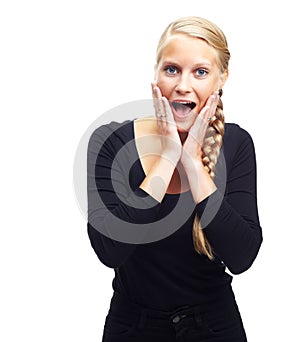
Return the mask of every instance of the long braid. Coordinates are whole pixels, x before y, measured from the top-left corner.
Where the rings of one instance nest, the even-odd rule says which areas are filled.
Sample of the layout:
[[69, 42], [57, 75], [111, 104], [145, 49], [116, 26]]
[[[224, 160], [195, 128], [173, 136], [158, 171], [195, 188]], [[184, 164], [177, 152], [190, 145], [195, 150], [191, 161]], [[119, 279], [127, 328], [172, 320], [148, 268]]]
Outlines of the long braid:
[[[169, 37], [177, 33], [184, 34], [204, 40], [210, 46], [214, 48], [217, 53], [217, 57], [216, 61], [218, 65], [221, 74], [228, 71], [228, 65], [230, 57], [230, 53], [228, 49], [227, 41], [225, 35], [219, 27], [206, 19], [199, 17], [192, 16], [190, 17], [183, 17], [173, 22], [166, 28], [159, 41], [156, 56], [156, 71], [164, 50], [168, 42]], [[212, 178], [215, 176], [215, 169], [221, 146], [224, 132], [224, 124], [223, 105], [221, 100], [219, 100], [218, 106], [212, 119], [211, 119], [203, 145], [203, 156], [202, 160], [205, 167]], [[203, 232], [198, 215], [196, 215], [193, 227], [193, 238], [195, 250], [199, 253], [207, 255], [211, 259], [213, 259], [212, 249]], [[222, 96], [222, 91], [218, 94]]]
[[[223, 104], [220, 98], [215, 112], [215, 113], [215, 114], [211, 119], [202, 148], [203, 152], [202, 160], [205, 167], [209, 173], [212, 179], [215, 175], [215, 168], [222, 144], [223, 137], [224, 133], [224, 121]], [[199, 254], [203, 254], [208, 255], [209, 259], [213, 259], [213, 253], [212, 248], [205, 236], [203, 230], [201, 226], [200, 220], [198, 215], [196, 215], [194, 220], [193, 229], [193, 240], [195, 249]], [[220, 97], [222, 94], [222, 90], [220, 90]]]

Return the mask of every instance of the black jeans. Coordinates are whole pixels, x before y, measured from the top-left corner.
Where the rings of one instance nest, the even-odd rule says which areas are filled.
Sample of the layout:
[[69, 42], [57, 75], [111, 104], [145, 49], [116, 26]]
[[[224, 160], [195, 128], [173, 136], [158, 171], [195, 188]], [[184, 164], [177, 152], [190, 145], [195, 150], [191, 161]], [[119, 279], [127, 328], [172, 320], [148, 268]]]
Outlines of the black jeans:
[[227, 294], [216, 300], [205, 305], [185, 306], [171, 312], [161, 311], [146, 308], [131, 302], [125, 297], [114, 291], [110, 307], [105, 323], [102, 342], [197, 342], [246, 342], [247, 340], [242, 321], [233, 293], [230, 290]]

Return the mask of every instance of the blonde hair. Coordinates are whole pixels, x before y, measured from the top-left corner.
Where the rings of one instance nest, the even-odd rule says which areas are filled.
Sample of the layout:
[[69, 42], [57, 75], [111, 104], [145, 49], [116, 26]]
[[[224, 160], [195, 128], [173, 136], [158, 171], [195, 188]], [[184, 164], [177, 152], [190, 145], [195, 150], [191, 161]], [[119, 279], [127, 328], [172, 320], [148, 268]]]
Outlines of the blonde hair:
[[[163, 51], [168, 42], [168, 39], [175, 34], [184, 34], [204, 40], [209, 45], [213, 47], [216, 51], [217, 63], [221, 73], [223, 73], [228, 70], [228, 65], [230, 56], [225, 35], [220, 28], [210, 21], [200, 17], [191, 16], [180, 18], [169, 24], [159, 40], [156, 53], [156, 64], [157, 66], [162, 56]], [[215, 168], [222, 144], [222, 140], [224, 133], [224, 122], [223, 105], [221, 99], [220, 99], [214, 115], [210, 121], [202, 147], [203, 153], [202, 161], [205, 167], [212, 178], [215, 176]], [[195, 250], [200, 254], [205, 254], [208, 258], [213, 259], [213, 251], [211, 246], [205, 236], [201, 225], [199, 216], [197, 214], [194, 219], [193, 230], [193, 240]], [[220, 97], [222, 94], [222, 90], [220, 90]]]

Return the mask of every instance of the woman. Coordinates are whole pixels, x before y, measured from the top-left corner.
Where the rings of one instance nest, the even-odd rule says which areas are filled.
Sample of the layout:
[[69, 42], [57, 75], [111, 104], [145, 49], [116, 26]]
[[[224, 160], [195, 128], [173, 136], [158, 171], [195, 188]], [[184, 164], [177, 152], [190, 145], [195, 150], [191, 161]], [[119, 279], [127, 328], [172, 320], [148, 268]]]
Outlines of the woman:
[[228, 64], [230, 56], [224, 34], [215, 24], [202, 18], [194, 17], [184, 17], [173, 22], [167, 27], [158, 44], [155, 81], [152, 85], [155, 113], [153, 118], [132, 120], [121, 123], [114, 122], [97, 128], [89, 142], [88, 157], [88, 233], [93, 247], [101, 262], [115, 270], [113, 285], [114, 292], [104, 328], [103, 342], [148, 341], [220, 341], [237, 342], [246, 341], [246, 336], [241, 318], [231, 286], [232, 276], [225, 271], [226, 266], [233, 275], [243, 272], [251, 266], [259, 250], [262, 240], [256, 201], [256, 164], [254, 147], [250, 135], [236, 124], [225, 124], [221, 99], [222, 89], [228, 77]]

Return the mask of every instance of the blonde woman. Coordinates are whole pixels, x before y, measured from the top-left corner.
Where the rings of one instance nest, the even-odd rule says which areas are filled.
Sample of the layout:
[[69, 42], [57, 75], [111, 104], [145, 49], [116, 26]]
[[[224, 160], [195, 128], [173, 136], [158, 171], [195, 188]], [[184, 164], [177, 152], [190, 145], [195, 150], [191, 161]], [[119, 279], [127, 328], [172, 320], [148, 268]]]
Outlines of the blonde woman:
[[[233, 274], [244, 272], [251, 266], [257, 255], [262, 241], [262, 235], [256, 203], [256, 166], [254, 146], [250, 135], [236, 124], [225, 123], [221, 98], [222, 90], [228, 77], [228, 64], [230, 56], [224, 34], [214, 23], [200, 17], [184, 17], [172, 22], [163, 33], [158, 45], [155, 78], [152, 87], [155, 114], [154, 118], [130, 120], [120, 123], [113, 122], [98, 128], [91, 137], [88, 152], [88, 232], [91, 243], [101, 262], [114, 269], [113, 294], [103, 333], [103, 342], [153, 342], [198, 341], [241, 342], [247, 340], [242, 321], [231, 286], [232, 276], [226, 272], [226, 268]], [[124, 239], [115, 237], [121, 232]]]

